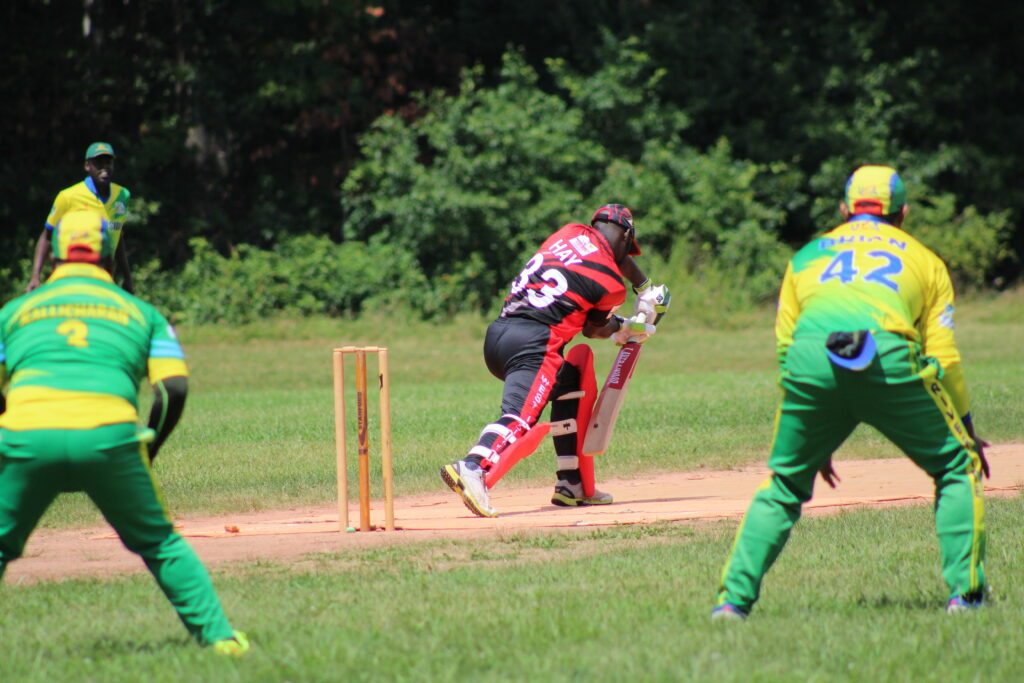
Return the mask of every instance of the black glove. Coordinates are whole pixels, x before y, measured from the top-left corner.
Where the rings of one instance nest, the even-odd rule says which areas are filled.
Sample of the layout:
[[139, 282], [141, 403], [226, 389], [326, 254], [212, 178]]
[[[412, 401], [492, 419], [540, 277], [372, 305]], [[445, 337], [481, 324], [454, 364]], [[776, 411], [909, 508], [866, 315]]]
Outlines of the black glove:
[[175, 427], [183, 411], [188, 389], [187, 378], [183, 376], [172, 376], [153, 384], [154, 397], [147, 426], [156, 433], [155, 440], [148, 446], [148, 452], [151, 463], [155, 458], [160, 448]]

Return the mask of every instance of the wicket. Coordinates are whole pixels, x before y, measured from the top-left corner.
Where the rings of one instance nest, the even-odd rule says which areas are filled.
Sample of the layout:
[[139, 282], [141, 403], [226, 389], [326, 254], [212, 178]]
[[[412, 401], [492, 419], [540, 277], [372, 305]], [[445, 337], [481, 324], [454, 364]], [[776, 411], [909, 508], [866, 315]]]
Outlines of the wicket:
[[371, 353], [377, 356], [379, 387], [380, 453], [384, 495], [385, 519], [385, 530], [395, 531], [391, 444], [390, 395], [387, 348], [372, 346], [346, 346], [333, 349], [336, 456], [338, 502], [340, 532], [344, 533], [349, 528], [346, 420], [344, 392], [345, 386], [344, 355], [355, 354], [355, 371], [357, 439], [360, 515], [360, 531], [373, 531], [370, 519], [370, 488], [369, 461], [367, 367], [366, 355]]

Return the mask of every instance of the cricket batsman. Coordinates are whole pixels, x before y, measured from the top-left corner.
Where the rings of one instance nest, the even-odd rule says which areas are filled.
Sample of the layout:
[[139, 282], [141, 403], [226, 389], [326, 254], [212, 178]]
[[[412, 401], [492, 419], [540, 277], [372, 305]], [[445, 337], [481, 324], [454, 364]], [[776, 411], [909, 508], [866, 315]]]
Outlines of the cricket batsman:
[[[237, 656], [249, 651], [247, 636], [231, 628], [206, 570], [187, 542], [175, 530], [161, 502], [150, 463], [179, 420], [186, 399], [188, 374], [183, 352], [168, 321], [152, 306], [117, 287], [101, 263], [109, 263], [112, 242], [103, 215], [93, 211], [76, 211], [65, 214], [53, 230], [52, 249], [56, 267], [46, 283], [0, 308], [0, 389], [8, 385], [6, 396], [0, 395], [0, 579], [9, 563], [22, 555], [27, 539], [52, 501], [62, 492], [83, 491], [95, 503], [129, 550], [140, 555], [192, 637], [218, 654]], [[137, 393], [140, 380], [145, 377], [152, 383], [154, 398], [146, 429], [138, 425]]]
[[[589, 225], [569, 223], [547, 238], [512, 283], [499, 317], [487, 328], [483, 355], [489, 371], [504, 383], [500, 417], [483, 428], [478, 440], [465, 458], [441, 468], [442, 480], [460, 496], [470, 511], [481, 517], [495, 517], [498, 513], [489, 503], [488, 491], [521, 459], [532, 452], [547, 433], [537, 422], [548, 401], [552, 402], [551, 421], [575, 424], [575, 428], [554, 438], [557, 461], [557, 481], [551, 503], [561, 506], [610, 504], [613, 496], [595, 489], [593, 458], [581, 454], [583, 435], [597, 394], [592, 351], [587, 344], [576, 345], [563, 357], [564, 347], [581, 331], [586, 338], [611, 338], [617, 344], [645, 340], [657, 331], [652, 321], [665, 310], [668, 297], [665, 286], [654, 287], [631, 257], [640, 254], [632, 212], [621, 204], [607, 204], [595, 210]], [[624, 276], [634, 285], [637, 296], [635, 315], [627, 319], [612, 314], [626, 299]]]
[[982, 477], [989, 473], [984, 453], [985, 442], [975, 435], [961, 358], [954, 341], [954, 294], [947, 268], [940, 258], [901, 228], [908, 211], [904, 184], [894, 168], [868, 165], [860, 167], [849, 177], [840, 210], [845, 222], [798, 251], [788, 265], [781, 288], [775, 327], [783, 395], [768, 463], [772, 474], [753, 497], [723, 571], [713, 619], [743, 619], [758, 600], [762, 579], [784, 547], [804, 503], [810, 499], [818, 471], [831, 486], [838, 480], [830, 462], [833, 453], [862, 421], [878, 429], [935, 481], [934, 511], [944, 579], [949, 588], [947, 612], [960, 612], [981, 606], [984, 596], [985, 531]]

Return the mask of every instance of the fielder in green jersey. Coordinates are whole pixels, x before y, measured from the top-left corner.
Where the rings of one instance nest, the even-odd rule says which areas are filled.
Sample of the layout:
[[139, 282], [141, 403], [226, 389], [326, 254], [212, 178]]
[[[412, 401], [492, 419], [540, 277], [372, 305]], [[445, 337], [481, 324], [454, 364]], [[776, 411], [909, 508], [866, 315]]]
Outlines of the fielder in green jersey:
[[[53, 234], [54, 257], [57, 266], [46, 284], [0, 308], [0, 388], [7, 386], [6, 396], [0, 395], [0, 579], [8, 563], [21, 556], [28, 538], [49, 505], [60, 492], [84, 491], [97, 506], [131, 552], [140, 555], [190, 633], [201, 644], [227, 655], [243, 654], [250, 647], [244, 635], [231, 629], [207, 572], [189, 545], [175, 530], [163, 506], [150, 464], [180, 418], [187, 391], [187, 371], [184, 355], [169, 323], [154, 307], [116, 287], [107, 271], [98, 266], [111, 247], [105, 223], [95, 211], [78, 211], [64, 215]], [[138, 426], [137, 391], [141, 378], [148, 378], [155, 391], [147, 428]]]
[[838, 482], [830, 457], [861, 421], [877, 428], [935, 481], [935, 516], [944, 578], [951, 590], [946, 610], [954, 612], [979, 606], [983, 600], [985, 543], [982, 476], [989, 473], [983, 450], [985, 442], [975, 436], [960, 355], [954, 342], [954, 294], [946, 266], [935, 254], [900, 228], [907, 213], [904, 185], [892, 167], [866, 166], [857, 169], [847, 182], [845, 201], [839, 205], [845, 222], [801, 249], [789, 262], [779, 297], [776, 330], [783, 394], [768, 464], [772, 474], [756, 493], [742, 523], [722, 575], [714, 618], [744, 618], [758, 600], [762, 578], [781, 552], [805, 502], [811, 498], [815, 476], [819, 471], [831, 486]]

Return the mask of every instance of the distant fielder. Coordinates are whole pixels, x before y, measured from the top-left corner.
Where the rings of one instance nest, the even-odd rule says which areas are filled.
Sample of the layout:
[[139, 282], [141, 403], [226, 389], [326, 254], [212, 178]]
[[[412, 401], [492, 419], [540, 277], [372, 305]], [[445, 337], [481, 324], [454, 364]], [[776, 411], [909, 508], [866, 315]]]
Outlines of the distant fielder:
[[[55, 270], [44, 285], [0, 308], [0, 389], [10, 382], [6, 397], [0, 394], [0, 579], [9, 563], [21, 556], [30, 534], [49, 505], [61, 492], [82, 491], [94, 502], [128, 549], [140, 556], [193, 638], [220, 654], [238, 656], [250, 649], [245, 635], [231, 629], [206, 570], [187, 542], [176, 532], [162, 504], [150, 463], [182, 414], [187, 391], [187, 370], [183, 352], [167, 320], [152, 306], [118, 288], [100, 264], [110, 251], [110, 237], [99, 214], [91, 210], [66, 213], [53, 231]], [[147, 429], [138, 427], [137, 395], [140, 379], [147, 377], [155, 392]]]
[[31, 279], [25, 291], [31, 291], [40, 285], [44, 260], [50, 255], [52, 231], [67, 212], [89, 210], [99, 213], [106, 221], [113, 250], [104, 266], [114, 275], [121, 274], [123, 290], [133, 293], [133, 286], [125, 241], [122, 233], [123, 225], [127, 217], [130, 195], [128, 190], [112, 181], [115, 163], [114, 149], [109, 143], [95, 142], [88, 146], [85, 154], [84, 169], [88, 176], [84, 180], [59, 192], [55, 199], [42, 232], [37, 242], [33, 260]]
[[[622, 346], [631, 338], [642, 342], [655, 332], [655, 326], [637, 321], [639, 313], [653, 321], [668, 301], [665, 286], [654, 287], [631, 258], [639, 253], [632, 214], [626, 206], [611, 204], [600, 207], [593, 215], [590, 225], [569, 223], [549, 237], [514, 280], [499, 317], [488, 328], [484, 344], [484, 358], [490, 372], [504, 383], [500, 417], [483, 428], [478, 441], [465, 458], [443, 467], [440, 474], [447, 485], [460, 496], [468, 508], [479, 517], [495, 517], [498, 513], [489, 503], [488, 492], [517, 461], [530, 454], [548, 432], [548, 423], [538, 424], [540, 414], [551, 399], [551, 424], [562, 423], [554, 439], [557, 461], [557, 481], [551, 503], [562, 506], [609, 504], [613, 496], [595, 489], [593, 458], [581, 454], [583, 436], [597, 393], [591, 348], [585, 344], [575, 345], [564, 358], [564, 346], [581, 331], [588, 338], [610, 338]], [[627, 320], [612, 314], [626, 299], [624, 276], [637, 287], [637, 314]]]
[[783, 396], [768, 464], [772, 474], [755, 495], [743, 521], [723, 573], [713, 618], [744, 619], [758, 599], [761, 581], [785, 545], [804, 503], [811, 498], [815, 476], [819, 471], [831, 486], [838, 480], [830, 462], [832, 454], [861, 422], [871, 424], [909, 456], [935, 483], [935, 516], [944, 578], [950, 589], [947, 612], [959, 612], [981, 606], [984, 594], [985, 533], [982, 477], [989, 474], [982, 441], [974, 433], [961, 357], [954, 342], [954, 293], [945, 264], [931, 251], [900, 228], [908, 211], [903, 183], [892, 167], [863, 165], [850, 176], [840, 208], [845, 222], [801, 249], [790, 261], [782, 284], [776, 323]]

